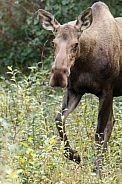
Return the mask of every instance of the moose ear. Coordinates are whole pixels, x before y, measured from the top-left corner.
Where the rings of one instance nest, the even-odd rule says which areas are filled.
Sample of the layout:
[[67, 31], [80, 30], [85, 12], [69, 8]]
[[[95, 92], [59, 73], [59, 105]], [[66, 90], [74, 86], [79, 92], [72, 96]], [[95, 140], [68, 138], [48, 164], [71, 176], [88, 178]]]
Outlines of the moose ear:
[[58, 21], [56, 20], [52, 14], [42, 9], [39, 9], [38, 12], [39, 18], [43, 27], [47, 30], [50, 30], [54, 32], [54, 34], [57, 30], [57, 29], [60, 25]]
[[92, 10], [93, 9], [89, 8], [87, 9], [80, 13], [80, 14], [77, 19], [76, 24], [75, 26], [78, 31], [83, 31], [89, 27], [91, 25], [92, 21]]

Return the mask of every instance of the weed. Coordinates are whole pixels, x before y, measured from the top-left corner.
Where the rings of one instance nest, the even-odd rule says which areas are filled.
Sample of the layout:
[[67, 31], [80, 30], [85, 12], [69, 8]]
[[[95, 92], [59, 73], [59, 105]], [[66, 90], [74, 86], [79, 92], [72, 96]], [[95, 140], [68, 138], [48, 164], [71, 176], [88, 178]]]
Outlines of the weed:
[[[0, 90], [0, 133], [1, 135], [0, 140], [1, 154], [0, 159], [1, 163], [0, 168], [0, 183], [3, 184], [67, 184], [118, 184], [122, 183], [122, 123], [121, 125], [122, 117], [122, 103], [120, 98], [114, 100], [114, 110], [116, 122], [112, 134], [102, 168], [102, 181], [93, 172], [95, 148], [94, 137], [97, 119], [97, 114], [98, 102], [97, 98], [92, 95], [85, 95], [82, 99], [78, 107], [67, 119], [66, 124], [67, 134], [72, 147], [77, 149], [82, 159], [80, 165], [74, 163], [65, 158], [63, 154], [64, 146], [60, 141], [58, 133], [56, 129], [55, 122], [54, 120], [57, 113], [61, 106], [63, 90], [61, 89], [53, 89], [48, 86], [49, 72], [45, 70], [41, 71], [36, 67], [31, 67], [31, 72], [28, 77], [22, 76], [17, 70], [13, 71], [12, 67], [8, 67], [11, 80], [6, 80], [2, 79]], [[20, 78], [22, 80], [17, 80], [16, 75]]]

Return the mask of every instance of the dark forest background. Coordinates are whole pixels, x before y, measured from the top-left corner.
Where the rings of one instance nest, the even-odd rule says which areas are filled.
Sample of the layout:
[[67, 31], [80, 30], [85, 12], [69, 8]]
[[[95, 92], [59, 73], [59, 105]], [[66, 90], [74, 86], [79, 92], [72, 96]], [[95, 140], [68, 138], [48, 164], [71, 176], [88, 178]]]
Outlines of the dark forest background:
[[[41, 62], [45, 68], [49, 68], [51, 63], [53, 62], [52, 56], [53, 52], [50, 44], [54, 34], [43, 29], [39, 23], [37, 12], [39, 8], [41, 8], [51, 12], [56, 18], [61, 23], [63, 23], [76, 19], [79, 13], [86, 8], [92, 5], [96, 1], [92, 0], [39, 0], [32, 1], [28, 0], [1, 0], [0, 3], [0, 74], [5, 74], [6, 72], [7, 66], [12, 66], [19, 69], [19, 70], [24, 73], [28, 75], [29, 71], [28, 67], [33, 66], [38, 63]], [[122, 0], [103, 0], [109, 7], [112, 13], [115, 17], [122, 16]]]

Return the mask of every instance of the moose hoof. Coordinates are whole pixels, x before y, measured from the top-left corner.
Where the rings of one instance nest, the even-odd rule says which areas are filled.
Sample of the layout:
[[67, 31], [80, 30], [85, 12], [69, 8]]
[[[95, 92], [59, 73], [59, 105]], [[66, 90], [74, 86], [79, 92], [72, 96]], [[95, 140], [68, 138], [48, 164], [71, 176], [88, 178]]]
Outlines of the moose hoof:
[[93, 172], [97, 175], [98, 175], [100, 179], [102, 178], [101, 169], [101, 164], [100, 160], [96, 160], [98, 161], [95, 161], [95, 165], [93, 169]]
[[79, 155], [76, 150], [74, 150], [70, 148], [65, 148], [64, 151], [65, 158], [66, 157], [70, 160], [71, 160], [77, 163], [78, 165], [80, 163], [81, 159]]
[[93, 173], [99, 176], [99, 179], [102, 179], [102, 174], [100, 169], [96, 168], [94, 168], [93, 171]]

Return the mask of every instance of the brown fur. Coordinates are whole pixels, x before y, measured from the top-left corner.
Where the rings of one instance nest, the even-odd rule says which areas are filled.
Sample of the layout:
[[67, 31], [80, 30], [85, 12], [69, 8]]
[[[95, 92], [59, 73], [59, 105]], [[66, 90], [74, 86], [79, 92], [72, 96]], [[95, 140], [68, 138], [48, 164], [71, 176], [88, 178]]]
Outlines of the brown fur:
[[[97, 2], [91, 7], [81, 13], [76, 21], [73, 21], [63, 25], [61, 25], [56, 21], [54, 17], [43, 10], [39, 10], [39, 15], [42, 19], [46, 19], [49, 15], [51, 18], [50, 22], [48, 22], [48, 27], [54, 32], [55, 36], [54, 42], [55, 48], [55, 61], [52, 70], [50, 82], [51, 86], [66, 87], [66, 92], [64, 96], [61, 113], [58, 113], [56, 119], [56, 123], [61, 139], [64, 140], [65, 146], [66, 156], [70, 159], [75, 161], [78, 163], [80, 162], [80, 158], [76, 151], [71, 148], [68, 141], [65, 131], [65, 121], [67, 117], [76, 107], [80, 100], [82, 96], [86, 93], [90, 93], [94, 94], [99, 98], [99, 102], [98, 123], [96, 131], [95, 138], [96, 143], [102, 144], [104, 139], [103, 148], [103, 152], [107, 145], [108, 140], [109, 140], [114, 123], [113, 109], [112, 105], [114, 96], [122, 96], [122, 18], [114, 18], [110, 12], [106, 4], [101, 2]], [[99, 158], [97, 157], [96, 162], [96, 166], [98, 172], [99, 170]]]

